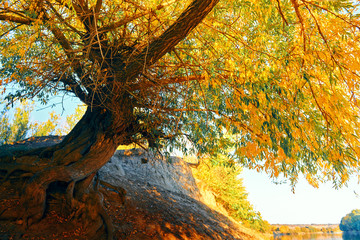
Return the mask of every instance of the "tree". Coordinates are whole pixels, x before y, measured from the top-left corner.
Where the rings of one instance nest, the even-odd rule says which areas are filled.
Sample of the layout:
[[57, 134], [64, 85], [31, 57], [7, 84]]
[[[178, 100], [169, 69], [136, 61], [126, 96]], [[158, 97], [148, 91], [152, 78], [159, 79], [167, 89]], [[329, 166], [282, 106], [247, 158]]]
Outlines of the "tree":
[[19, 99], [38, 97], [45, 103], [53, 94], [73, 94], [89, 107], [81, 120], [61, 142], [48, 144], [26, 151], [22, 145], [4, 146], [1, 150], [1, 171], [3, 182], [16, 179], [18, 184], [12, 184], [18, 197], [25, 182], [25, 186], [21, 196], [21, 207], [5, 209], [1, 218], [22, 218], [25, 227], [43, 218], [49, 194], [55, 191], [66, 200], [63, 207], [84, 216], [82, 223], [91, 230], [98, 229], [99, 222], [106, 222], [109, 238], [112, 230], [94, 183], [97, 170], [109, 160], [119, 144], [147, 141], [149, 147], [158, 148], [164, 145], [179, 148], [186, 153], [189, 149], [199, 154], [231, 154], [241, 165], [268, 172], [272, 178], [282, 173], [294, 186], [299, 174], [304, 174], [310, 183], [317, 185], [317, 179], [333, 180], [335, 187], [346, 182], [350, 174], [359, 167], [358, 121], [359, 71], [359, 26], [358, 3], [343, 0], [321, 1], [295, 0], [288, 1], [274, 0], [221, 1], [213, 0], [174, 1], [100, 0], [5, 0], [0, 3], [1, 82], [3, 93], [7, 93], [6, 88], [15, 86], [19, 89], [5, 96], [11, 102]]
[[9, 109], [8, 108], [4, 108], [2, 112], [2, 116], [0, 120], [1, 124], [0, 131], [0, 144], [5, 144], [17, 141], [24, 139], [27, 133], [30, 129], [29, 122], [29, 118], [30, 116], [29, 111], [26, 110], [28, 104], [24, 104], [23, 106], [16, 108], [14, 115], [14, 118], [11, 125], [9, 118], [6, 113]]
[[55, 114], [55, 112], [51, 112], [48, 120], [44, 122], [31, 121], [30, 118], [35, 106], [35, 103], [31, 103], [27, 101], [20, 104], [15, 110], [13, 114], [13, 119], [8, 118], [11, 113], [9, 108], [5, 107], [2, 112], [2, 115], [0, 119], [0, 145], [7, 144], [19, 141], [31, 137], [54, 135], [63, 135], [69, 133], [82, 116], [84, 114], [84, 110], [82, 106], [78, 106], [75, 110], [75, 113], [68, 116], [67, 117], [64, 125], [59, 128], [56, 127], [60, 124], [61, 119], [59, 114]]
[[341, 219], [340, 228], [340, 230], [347, 232], [350, 231], [360, 231], [360, 210], [356, 209], [354, 210], [351, 211], [351, 212]]

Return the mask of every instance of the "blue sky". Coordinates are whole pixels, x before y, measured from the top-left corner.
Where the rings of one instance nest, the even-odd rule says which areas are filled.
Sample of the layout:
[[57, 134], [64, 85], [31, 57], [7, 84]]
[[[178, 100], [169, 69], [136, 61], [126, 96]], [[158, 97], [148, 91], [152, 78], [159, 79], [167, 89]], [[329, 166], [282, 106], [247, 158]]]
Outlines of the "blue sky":
[[50, 112], [56, 111], [56, 114], [60, 114], [60, 116], [65, 122], [66, 116], [70, 115], [74, 113], [76, 108], [82, 102], [77, 98], [69, 96], [60, 97], [58, 96], [54, 96], [47, 105], [38, 105], [35, 109], [31, 114], [31, 119], [35, 121], [46, 121], [49, 117]]

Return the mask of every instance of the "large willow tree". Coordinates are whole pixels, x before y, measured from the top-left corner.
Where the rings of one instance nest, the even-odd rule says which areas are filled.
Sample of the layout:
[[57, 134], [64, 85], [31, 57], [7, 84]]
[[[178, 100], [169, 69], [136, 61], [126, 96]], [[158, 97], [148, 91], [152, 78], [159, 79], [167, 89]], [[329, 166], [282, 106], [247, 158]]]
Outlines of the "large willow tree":
[[[200, 154], [231, 153], [233, 159], [245, 166], [265, 171], [274, 178], [282, 174], [295, 184], [299, 174], [304, 174], [310, 183], [316, 185], [318, 180], [332, 180], [336, 186], [345, 183], [350, 175], [358, 170], [360, 153], [358, 107], [360, 66], [359, 47], [360, 17], [356, 1], [336, 0], [323, 1], [303, 0], [186, 0], [182, 1], [168, 0], [3, 0], [0, 4], [0, 20], [1, 84], [4, 97], [10, 101], [38, 97], [45, 102], [55, 94], [72, 94], [89, 107], [84, 116], [69, 134], [58, 144], [28, 150], [7, 146], [2, 147], [0, 170], [2, 184], [14, 188], [14, 199], [20, 197], [20, 205], [0, 210], [0, 218], [21, 219], [26, 227], [43, 219], [49, 193], [55, 191], [65, 199], [64, 207], [74, 211], [82, 206], [86, 227], [97, 221], [97, 214], [107, 223], [109, 236], [112, 229], [104, 211], [93, 180], [96, 173], [112, 156], [119, 144], [146, 143], [151, 147], [172, 146], [186, 151], [193, 150]], [[16, 92], [5, 89], [16, 86]]]

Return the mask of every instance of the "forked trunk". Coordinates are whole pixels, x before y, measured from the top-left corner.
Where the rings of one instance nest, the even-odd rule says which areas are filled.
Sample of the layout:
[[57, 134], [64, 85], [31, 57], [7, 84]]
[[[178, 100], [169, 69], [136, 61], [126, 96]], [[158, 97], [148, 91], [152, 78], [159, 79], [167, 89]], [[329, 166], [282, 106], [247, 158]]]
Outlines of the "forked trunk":
[[[118, 145], [127, 141], [131, 128], [131, 120], [124, 116], [131, 116], [127, 114], [116, 117], [107, 110], [95, 109], [88, 109], [84, 116], [71, 132], [58, 144], [32, 149], [23, 149], [26, 145], [2, 146], [0, 156], [0, 175], [2, 184], [1, 193], [2, 199], [0, 203], [0, 219], [18, 219], [18, 223], [22, 223], [24, 232], [30, 226], [40, 221], [49, 210], [64, 210], [73, 217], [74, 221], [80, 221], [84, 228], [88, 229], [89, 238], [93, 236], [105, 222], [109, 238], [111, 238], [112, 226], [103, 208], [101, 195], [97, 190], [97, 185], [94, 179], [98, 170], [108, 161], [114, 153]], [[50, 200], [57, 201], [58, 206], [49, 206]], [[14, 208], [8, 206], [13, 201]], [[15, 207], [18, 200], [20, 207]]]

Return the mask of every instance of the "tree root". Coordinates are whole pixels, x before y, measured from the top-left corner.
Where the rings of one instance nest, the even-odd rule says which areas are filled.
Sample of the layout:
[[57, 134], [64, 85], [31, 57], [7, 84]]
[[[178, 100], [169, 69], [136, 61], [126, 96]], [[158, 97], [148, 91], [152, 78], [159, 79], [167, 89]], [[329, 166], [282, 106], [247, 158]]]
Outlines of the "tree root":
[[[116, 201], [123, 205], [125, 200], [126, 190], [122, 188], [101, 180], [97, 178], [96, 185], [94, 182], [95, 173], [91, 174], [87, 177], [79, 181], [72, 181], [61, 184], [63, 189], [57, 189], [52, 185], [48, 184], [42, 185], [37, 184], [34, 177], [44, 166], [36, 166], [15, 163], [13, 164], [4, 164], [1, 169], [3, 173], [0, 179], [0, 183], [11, 185], [10, 181], [19, 180], [18, 186], [14, 186], [14, 189], [24, 189], [21, 197], [15, 199], [13, 194], [10, 199], [2, 199], [3, 201], [13, 202], [17, 201], [17, 204], [12, 204], [13, 206], [2, 204], [0, 211], [0, 219], [15, 220], [22, 225], [18, 227], [19, 232], [16, 234], [19, 236], [26, 234], [29, 228], [46, 218], [46, 210], [58, 209], [58, 212], [67, 213], [74, 226], [80, 222], [87, 230], [87, 239], [97, 239], [106, 233], [108, 240], [113, 239], [114, 227], [111, 218], [107, 213], [103, 205], [103, 195], [109, 196], [109, 191], [114, 191], [117, 195]], [[24, 182], [23, 178], [29, 178], [31, 181]]]
[[[13, 188], [23, 188], [24, 191], [21, 197], [16, 199], [12, 195], [10, 199], [1, 199], [0, 212], [0, 219], [13, 220], [17, 220], [17, 224], [22, 223], [18, 230], [22, 229], [21, 234], [26, 233], [30, 227], [37, 224], [47, 217], [45, 213], [53, 209], [57, 212], [68, 214], [68, 219], [72, 221], [74, 226], [81, 224], [87, 229], [87, 239], [96, 239], [106, 233], [108, 240], [113, 239], [114, 228], [111, 218], [107, 213], [103, 205], [103, 194], [107, 196], [109, 190], [113, 191], [119, 196], [118, 201], [123, 205], [126, 192], [123, 188], [114, 186], [107, 182], [98, 180], [97, 184], [93, 184], [95, 173], [80, 181], [72, 181], [60, 184], [62, 189], [57, 189], [55, 185], [47, 186], [40, 185], [31, 180], [27, 182], [21, 181], [20, 185]], [[25, 177], [30, 177], [35, 176], [31, 171], [20, 174], [13, 174], [16, 172], [31, 169], [23, 166], [19, 167], [14, 165], [6, 167], [6, 176], [0, 179], [0, 182], [10, 184], [10, 179], [16, 179], [20, 180]], [[5, 205], [5, 201], [11, 202], [17, 201], [16, 206]], [[99, 188], [98, 185], [99, 184], [109, 189]]]
[[20, 175], [21, 176], [15, 176], [15, 178], [21, 178], [28, 177], [34, 175], [35, 172], [45, 167], [41, 167], [27, 164], [11, 163], [2, 163], [1, 166], [0, 170], [1, 170], [7, 173], [3, 176], [2, 177], [0, 176], [4, 182], [8, 180], [12, 174], [13, 175], [16, 172], [23, 172], [24, 176]]
[[83, 195], [81, 201], [74, 198], [72, 202], [76, 211], [71, 218], [75, 221], [79, 220], [84, 223], [84, 226], [87, 230], [89, 240], [90, 239], [96, 239], [96, 236], [104, 234], [100, 233], [102, 229], [106, 232], [108, 240], [113, 239], [114, 225], [113, 227], [112, 221], [110, 217], [107, 213], [103, 206], [103, 198], [101, 192], [92, 191], [89, 193]]
[[[100, 184], [110, 189], [118, 194], [119, 198], [121, 204], [124, 205], [125, 201], [125, 199], [126, 193], [127, 193], [125, 189], [121, 187], [115, 186], [107, 182], [100, 180]], [[107, 191], [100, 189], [98, 190], [105, 195], [108, 195]]]

